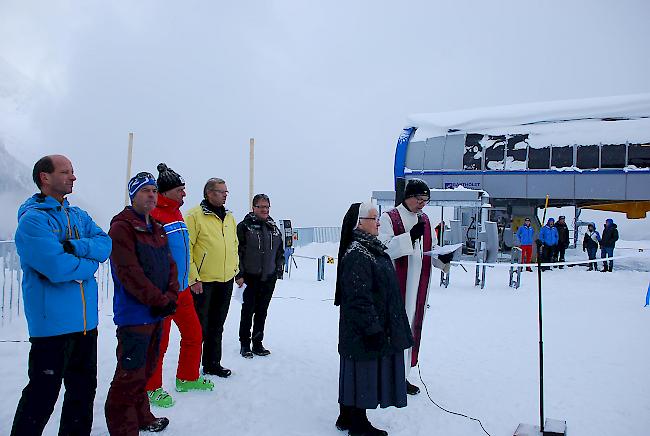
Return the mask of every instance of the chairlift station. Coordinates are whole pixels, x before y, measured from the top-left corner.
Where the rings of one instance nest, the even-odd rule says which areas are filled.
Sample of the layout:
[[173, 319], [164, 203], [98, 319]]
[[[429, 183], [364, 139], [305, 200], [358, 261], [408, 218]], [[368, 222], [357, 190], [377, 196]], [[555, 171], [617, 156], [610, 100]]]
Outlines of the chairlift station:
[[492, 206], [507, 208], [508, 216], [515, 217], [543, 205], [548, 194], [550, 206], [590, 207], [625, 212], [632, 218], [642, 218], [650, 208], [650, 94], [517, 105], [442, 113], [412, 115], [398, 140], [395, 153], [394, 176], [396, 191], [402, 190], [406, 179], [422, 178], [431, 188], [448, 189], [460, 186], [488, 192]]

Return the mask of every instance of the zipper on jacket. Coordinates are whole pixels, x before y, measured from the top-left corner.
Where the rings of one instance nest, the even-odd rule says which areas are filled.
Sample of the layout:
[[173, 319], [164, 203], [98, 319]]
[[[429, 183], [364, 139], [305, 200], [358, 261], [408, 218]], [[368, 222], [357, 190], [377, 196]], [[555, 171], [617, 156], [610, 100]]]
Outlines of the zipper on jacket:
[[224, 261], [223, 262], [223, 268], [224, 280], [226, 276], [226, 266], [227, 262], [226, 258], [227, 250], [225, 238], [225, 229], [224, 231], [225, 224], [225, 220], [227, 217], [227, 211], [223, 221], [220, 220], [220, 217], [219, 220], [221, 221], [221, 225], [223, 245], [224, 250], [223, 257]]
[[67, 210], [64, 206], [63, 208], [62, 208], [66, 216], [68, 225], [67, 228], [68, 239], [73, 239], [72, 228], [68, 211]]
[[221, 226], [223, 246], [224, 251], [223, 252], [223, 266], [222, 270], [223, 270], [224, 277], [225, 279], [226, 273], [226, 268], [227, 260], [226, 258], [227, 250], [225, 238], [225, 233], [224, 229], [225, 225], [225, 222], [228, 216], [228, 210], [226, 210], [226, 213], [223, 220], [213, 212], [209, 210], [209, 214], [213, 215], [217, 220], [221, 222]]
[[83, 335], [86, 335], [87, 331], [87, 326], [86, 309], [86, 305], [85, 294], [84, 290], [83, 283], [79, 283], [82, 301], [83, 313], [83, 324], [84, 326], [83, 331]]
[[[79, 282], [82, 303], [83, 319], [83, 335], [86, 335], [87, 331], [87, 320], [86, 311], [87, 313], [86, 307], [85, 292], [83, 284], [83, 282]], [[76, 239], [80, 239], [80, 236], [77, 227], [75, 226], [74, 230]], [[69, 221], [69, 215], [68, 217], [68, 223]], [[68, 215], [67, 213], [66, 211], [66, 215]]]
[[[183, 241], [185, 246], [186, 260], [186, 265], [184, 279], [184, 284], [187, 280], [188, 284], [188, 288], [189, 286], [189, 272], [190, 268], [189, 263], [189, 249], [190, 249], [188, 245], [189, 235], [189, 231], [186, 227], [183, 233]], [[188, 240], [186, 240], [185, 236], [187, 236]]]

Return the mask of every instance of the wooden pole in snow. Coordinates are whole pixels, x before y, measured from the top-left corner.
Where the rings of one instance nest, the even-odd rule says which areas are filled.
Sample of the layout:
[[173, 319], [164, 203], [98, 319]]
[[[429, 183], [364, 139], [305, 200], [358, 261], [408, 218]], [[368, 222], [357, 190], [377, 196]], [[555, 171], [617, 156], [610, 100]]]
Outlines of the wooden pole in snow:
[[249, 203], [249, 207], [252, 207], [252, 201], [254, 194], [254, 138], [250, 138], [249, 147]]
[[125, 199], [125, 206], [128, 206], [130, 203], [128, 188], [128, 183], [131, 177], [132, 156], [133, 148], [133, 133], [129, 133], [128, 149], [127, 162], [126, 176]]

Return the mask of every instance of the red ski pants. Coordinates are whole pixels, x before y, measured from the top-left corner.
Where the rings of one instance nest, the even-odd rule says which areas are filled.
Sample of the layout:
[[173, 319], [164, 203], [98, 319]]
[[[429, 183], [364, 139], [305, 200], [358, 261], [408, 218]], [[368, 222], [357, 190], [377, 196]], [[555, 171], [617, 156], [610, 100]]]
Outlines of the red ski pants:
[[201, 325], [198, 319], [195, 309], [191, 291], [188, 288], [179, 294], [177, 302], [177, 310], [173, 315], [166, 317], [163, 321], [163, 326], [160, 344], [160, 357], [157, 365], [151, 377], [147, 382], [146, 391], [152, 391], [162, 387], [162, 369], [164, 356], [168, 347], [172, 319], [178, 327], [181, 336], [180, 349], [178, 364], [176, 375], [178, 379], [194, 381], [198, 379], [202, 348], [202, 334]]
[[521, 245], [522, 255], [522, 263], [531, 263], [532, 259], [532, 245]]

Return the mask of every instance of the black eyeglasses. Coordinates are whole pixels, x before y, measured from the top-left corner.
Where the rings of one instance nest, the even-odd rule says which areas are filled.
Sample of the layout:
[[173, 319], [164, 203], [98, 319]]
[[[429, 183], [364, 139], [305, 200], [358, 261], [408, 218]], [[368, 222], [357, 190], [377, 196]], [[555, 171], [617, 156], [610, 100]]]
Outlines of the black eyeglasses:
[[264, 210], [269, 210], [270, 208], [270, 206], [265, 206], [255, 205], [252, 207]]
[[415, 196], [415, 197], [418, 202], [423, 202], [427, 204], [430, 202], [430, 198], [426, 196]]
[[378, 223], [379, 223], [380, 219], [380, 217], [372, 218], [374, 217], [360, 217], [359, 220], [373, 220]]

